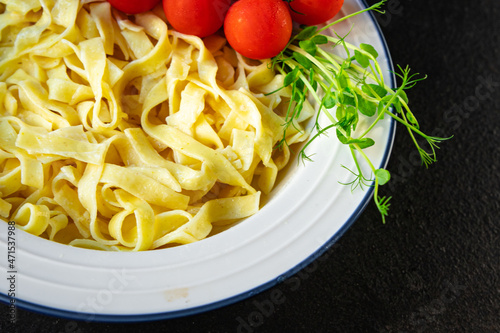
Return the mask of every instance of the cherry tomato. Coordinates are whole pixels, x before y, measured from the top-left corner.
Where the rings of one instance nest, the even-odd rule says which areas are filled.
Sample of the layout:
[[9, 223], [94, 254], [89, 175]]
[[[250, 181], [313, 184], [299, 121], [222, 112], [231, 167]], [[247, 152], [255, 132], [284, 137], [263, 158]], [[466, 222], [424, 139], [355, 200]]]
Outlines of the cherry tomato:
[[246, 57], [253, 59], [263, 59], [272, 57], [280, 53], [287, 44], [291, 36], [292, 30], [292, 20], [287, 5], [281, 0], [239, 0], [232, 5], [227, 13], [224, 23], [224, 32], [229, 43], [237, 52]]
[[167, 20], [175, 30], [182, 33], [204, 37], [208, 36], [214, 33], [222, 27], [226, 13], [230, 6], [232, 0], [163, 0], [163, 6]]
[[107, 0], [113, 7], [128, 14], [136, 14], [148, 11], [155, 7], [161, 0]]
[[291, 9], [290, 12], [293, 20], [299, 24], [310, 25], [317, 25], [325, 22], [333, 18], [340, 10], [345, 0], [294, 0], [289, 3]]

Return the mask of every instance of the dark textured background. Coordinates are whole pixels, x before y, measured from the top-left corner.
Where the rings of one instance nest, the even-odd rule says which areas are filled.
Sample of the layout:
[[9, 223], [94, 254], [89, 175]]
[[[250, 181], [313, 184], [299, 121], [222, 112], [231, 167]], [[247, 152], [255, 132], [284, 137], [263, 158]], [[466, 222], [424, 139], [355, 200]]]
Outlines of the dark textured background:
[[[500, 332], [500, 207], [499, 153], [500, 95], [500, 0], [464, 1], [390, 0], [387, 14], [378, 18], [395, 64], [410, 65], [415, 72], [428, 74], [429, 78], [409, 91], [412, 108], [424, 129], [433, 134], [453, 134], [455, 138], [443, 144], [438, 154], [438, 163], [426, 169], [415, 163], [412, 143], [403, 129], [399, 128], [388, 168], [393, 172], [394, 180], [385, 190], [393, 196], [390, 218], [384, 226], [375, 208], [372, 203], [340, 240], [321, 258], [287, 281], [244, 301], [209, 312], [179, 319], [137, 324], [101, 324], [70, 321], [19, 310], [17, 332], [238, 332], [238, 324], [259, 310], [264, 320], [255, 327], [240, 328], [241, 332], [462, 332], [488, 333]], [[265, 304], [277, 293], [282, 293], [282, 303], [264, 311], [260, 310], [256, 304]], [[2, 304], [2, 327], [7, 319], [7, 307]]]

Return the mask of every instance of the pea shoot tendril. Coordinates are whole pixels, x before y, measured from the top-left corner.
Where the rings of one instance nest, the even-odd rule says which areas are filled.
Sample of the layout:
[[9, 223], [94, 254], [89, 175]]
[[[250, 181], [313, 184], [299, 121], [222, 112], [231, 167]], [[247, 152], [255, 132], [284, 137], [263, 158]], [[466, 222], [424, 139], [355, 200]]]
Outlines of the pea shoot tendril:
[[[304, 150], [315, 140], [329, 131], [335, 129], [338, 140], [349, 147], [355, 164], [355, 170], [351, 170], [342, 164], [342, 167], [350, 171], [355, 177], [351, 182], [341, 184], [351, 186], [351, 190], [370, 186], [374, 186], [374, 200], [384, 223], [390, 206], [391, 197], [379, 196], [379, 187], [387, 183], [392, 176], [386, 168], [376, 168], [363, 149], [373, 146], [376, 142], [368, 136], [380, 120], [387, 116], [391, 117], [406, 128], [419, 153], [423, 165], [427, 167], [436, 161], [436, 150], [441, 142], [449, 138], [429, 136], [422, 131], [416, 118], [410, 108], [406, 91], [427, 77], [411, 73], [408, 66], [404, 68], [398, 65], [395, 74], [400, 80], [399, 88], [393, 89], [385, 83], [382, 70], [377, 60], [379, 55], [373, 46], [362, 43], [358, 47], [347, 42], [345, 36], [340, 36], [336, 33], [326, 35], [321, 33], [345, 20], [364, 12], [373, 11], [383, 13], [381, 8], [386, 0], [377, 3], [372, 6], [341, 18], [321, 28], [314, 26], [306, 26], [293, 36], [287, 46], [280, 54], [273, 58], [271, 65], [285, 77], [282, 88], [291, 86], [291, 101], [285, 116], [283, 136], [277, 147], [286, 144], [286, 131], [299, 117], [305, 101], [310, 97], [319, 105], [314, 125], [315, 132], [303, 146], [298, 155], [303, 160], [311, 160]], [[358, 124], [363, 117], [372, 120], [370, 126], [360, 134], [355, 133]], [[366, 176], [361, 168], [360, 159], [369, 166], [372, 175]], [[322, 127], [319, 122], [320, 114], [324, 114], [329, 119], [329, 125]], [[327, 49], [343, 48], [345, 56], [341, 56]], [[428, 146], [427, 150], [418, 144], [417, 137], [423, 138]]]

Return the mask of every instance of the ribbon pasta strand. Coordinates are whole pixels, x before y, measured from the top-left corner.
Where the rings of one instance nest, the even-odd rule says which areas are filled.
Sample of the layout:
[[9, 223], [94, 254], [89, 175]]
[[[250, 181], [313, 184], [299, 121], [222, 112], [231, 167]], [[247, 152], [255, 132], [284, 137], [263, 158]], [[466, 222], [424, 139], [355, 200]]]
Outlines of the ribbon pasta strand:
[[[290, 100], [290, 90], [286, 88], [269, 95], [283, 84], [283, 76], [270, 69], [266, 61], [251, 61], [240, 56], [228, 46], [224, 37], [216, 34], [203, 39], [181, 34], [171, 29], [163, 17], [161, 7], [147, 13], [128, 16], [111, 8], [106, 0], [36, 0], [24, 1], [0, 0], [0, 220], [15, 221], [19, 229], [52, 241], [86, 249], [114, 251], [146, 251], [200, 241], [214, 233], [214, 225], [227, 225], [255, 214], [261, 206], [261, 199], [274, 189], [279, 171], [285, 167], [292, 155], [289, 148], [274, 149], [283, 134], [284, 113]], [[306, 122], [313, 114], [313, 108], [306, 103], [301, 119], [285, 133], [289, 144], [302, 142], [307, 136]]]

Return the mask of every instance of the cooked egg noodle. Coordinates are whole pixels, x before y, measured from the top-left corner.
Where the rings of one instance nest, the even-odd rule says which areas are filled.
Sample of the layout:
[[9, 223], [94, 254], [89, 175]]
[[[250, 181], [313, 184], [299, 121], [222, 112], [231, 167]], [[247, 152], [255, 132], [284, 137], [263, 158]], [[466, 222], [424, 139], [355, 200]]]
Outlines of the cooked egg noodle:
[[[288, 145], [281, 150], [273, 149], [282, 136], [283, 113], [290, 98], [290, 89], [267, 95], [283, 85], [283, 77], [270, 69], [266, 61], [250, 61], [235, 53], [221, 36], [215, 35], [203, 39], [178, 33], [168, 27], [160, 6], [151, 12], [129, 16], [112, 9], [107, 1], [49, 0], [0, 0], [0, 219], [15, 222], [19, 229], [56, 242], [89, 249], [119, 251], [143, 251], [199, 241], [210, 235], [217, 223], [225, 224], [251, 216], [259, 210], [261, 194], [268, 195], [275, 185], [278, 173], [288, 163], [291, 154]], [[302, 142], [308, 136], [303, 122], [314, 114], [313, 108], [306, 104], [302, 119], [287, 130], [288, 144]]]

